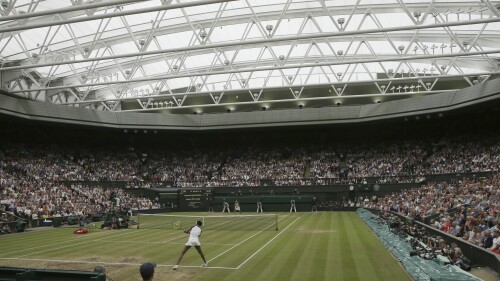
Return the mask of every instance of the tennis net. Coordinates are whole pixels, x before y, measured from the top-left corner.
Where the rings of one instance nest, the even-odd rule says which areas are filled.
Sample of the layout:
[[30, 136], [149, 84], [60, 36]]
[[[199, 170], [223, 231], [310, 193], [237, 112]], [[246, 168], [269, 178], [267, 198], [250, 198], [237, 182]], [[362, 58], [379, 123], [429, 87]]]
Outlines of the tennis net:
[[139, 214], [137, 216], [137, 228], [144, 229], [166, 229], [183, 230], [195, 225], [197, 221], [202, 221], [205, 229], [230, 230], [278, 230], [278, 216], [274, 214], [246, 215], [195, 216], [183, 215], [159, 214]]

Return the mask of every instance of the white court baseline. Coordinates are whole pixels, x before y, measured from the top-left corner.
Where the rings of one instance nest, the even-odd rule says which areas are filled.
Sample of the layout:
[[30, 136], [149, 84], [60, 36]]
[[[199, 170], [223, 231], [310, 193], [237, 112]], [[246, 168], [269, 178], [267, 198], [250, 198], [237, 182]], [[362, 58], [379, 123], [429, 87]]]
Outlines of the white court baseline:
[[[139, 266], [142, 264], [138, 263], [134, 263], [112, 262], [89, 261], [71, 260], [67, 260], [47, 259], [25, 258], [0, 258], [0, 260], [7, 260], [32, 261], [47, 262], [68, 263], [72, 263], [95, 264], [109, 265], [126, 266]], [[211, 269], [220, 269], [231, 270], [235, 270], [238, 268], [232, 267], [222, 267], [208, 266], [202, 268]], [[172, 264], [157, 264], [158, 267], [170, 267], [175, 266]], [[200, 268], [200, 266], [191, 266], [187, 265], [189, 266], [184, 266], [182, 267], [191, 268]]]

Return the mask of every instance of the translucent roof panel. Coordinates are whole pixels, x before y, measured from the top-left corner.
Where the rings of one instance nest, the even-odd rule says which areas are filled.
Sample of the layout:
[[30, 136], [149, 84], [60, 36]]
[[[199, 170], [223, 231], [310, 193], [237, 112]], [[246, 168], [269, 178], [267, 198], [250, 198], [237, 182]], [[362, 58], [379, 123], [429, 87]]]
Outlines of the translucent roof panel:
[[[109, 6], [110, 0], [87, 1], [80, 7], [71, 5], [71, 1], [46, 0], [36, 2], [20, 0], [1, 10], [5, 14], [0, 23], [0, 51], [2, 62], [1, 71], [15, 73], [19, 78], [32, 80], [28, 85], [57, 95], [74, 89], [100, 101], [134, 97], [147, 97], [153, 95], [189, 94], [206, 95], [231, 91], [257, 91], [282, 87], [294, 92], [296, 87], [346, 87], [356, 82], [371, 84], [373, 94], [387, 94], [379, 85], [389, 79], [407, 79], [401, 83], [426, 84], [428, 80], [463, 79], [462, 88], [478, 78], [499, 75], [500, 14], [498, 1], [446, 0], [427, 1], [371, 0], [349, 1], [254, 0], [221, 2], [199, 6], [201, 0], [177, 1], [165, 5], [162, 1], [121, 1], [120, 5]], [[10, 79], [8, 87], [22, 94], [19, 84]], [[95, 5], [95, 9], [88, 9], [84, 5]]]

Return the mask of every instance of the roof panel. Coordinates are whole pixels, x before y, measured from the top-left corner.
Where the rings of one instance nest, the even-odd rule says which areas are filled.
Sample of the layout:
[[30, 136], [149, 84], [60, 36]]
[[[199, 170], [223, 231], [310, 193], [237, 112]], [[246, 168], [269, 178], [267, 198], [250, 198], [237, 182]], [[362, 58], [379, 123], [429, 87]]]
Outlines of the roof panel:
[[[435, 14], [425, 15], [429, 1], [361, 0], [355, 10], [351, 0], [329, 1], [295, 0], [290, 3], [284, 0], [248, 0], [129, 15], [120, 17], [25, 30], [5, 34], [0, 40], [0, 55], [9, 63], [19, 63], [49, 79], [63, 78], [67, 86], [74, 86], [83, 91], [94, 89], [99, 98], [114, 98], [117, 89], [126, 89], [135, 95], [146, 95], [148, 89], [156, 89], [156, 84], [167, 83], [161, 88], [184, 89], [195, 85], [197, 92], [212, 91], [259, 89], [297, 85], [306, 85], [368, 81], [388, 75], [389, 69], [404, 78], [433, 75], [441, 75], [498, 72], [498, 53], [469, 56], [457, 56], [472, 51], [493, 51], [500, 46], [500, 23], [478, 24], [465, 24], [469, 21], [499, 17], [498, 13], [477, 1], [457, 0], [434, 1], [430, 9]], [[151, 7], [160, 7], [162, 1], [144, 1], [119, 7], [112, 6], [89, 11], [77, 11], [61, 14], [62, 18], [74, 19], [97, 15], [108, 15]], [[0, 22], [0, 28], [51, 22], [59, 15], [49, 15], [31, 19], [26, 23], [15, 21]], [[70, 1], [45, 0], [40, 2], [33, 11], [37, 12], [71, 6]], [[458, 22], [464, 25], [413, 30], [411, 26]], [[15, 14], [29, 9], [31, 1], [17, 0]], [[388, 27], [402, 29], [386, 33], [365, 31]], [[140, 81], [123, 84], [112, 84], [138, 78], [152, 81]], [[430, 55], [441, 56], [431, 59], [419, 59]], [[300, 39], [296, 37], [310, 35], [316, 38]], [[375, 93], [384, 94], [375, 88], [371, 88]], [[113, 59], [99, 60], [109, 55]], [[326, 36], [321, 33], [329, 32], [334, 35]], [[260, 43], [247, 44], [254, 39]], [[347, 31], [349, 36], [338, 36]], [[143, 52], [155, 52], [144, 56]], [[63, 62], [68, 64], [49, 66]], [[193, 0], [179, 3], [197, 2]], [[161, 76], [163, 80], [153, 80]], [[202, 76], [207, 78], [205, 85]]]

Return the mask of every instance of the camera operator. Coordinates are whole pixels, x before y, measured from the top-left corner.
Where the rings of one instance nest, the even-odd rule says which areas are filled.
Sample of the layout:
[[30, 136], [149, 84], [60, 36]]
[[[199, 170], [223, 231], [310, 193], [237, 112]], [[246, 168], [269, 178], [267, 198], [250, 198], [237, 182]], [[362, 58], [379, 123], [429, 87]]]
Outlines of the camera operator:
[[461, 249], [457, 247], [453, 249], [454, 250], [450, 260], [451, 260], [452, 264], [453, 264], [459, 267], [463, 270], [466, 271], [470, 271], [471, 269], [470, 262], [462, 253]]
[[437, 245], [437, 249], [435, 251], [436, 254], [439, 255], [443, 256], [449, 259], [451, 253], [453, 252], [451, 247], [448, 245], [446, 243], [444, 239], [440, 238]]

